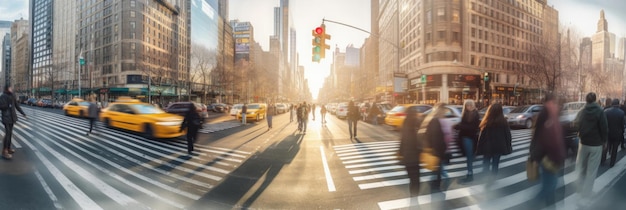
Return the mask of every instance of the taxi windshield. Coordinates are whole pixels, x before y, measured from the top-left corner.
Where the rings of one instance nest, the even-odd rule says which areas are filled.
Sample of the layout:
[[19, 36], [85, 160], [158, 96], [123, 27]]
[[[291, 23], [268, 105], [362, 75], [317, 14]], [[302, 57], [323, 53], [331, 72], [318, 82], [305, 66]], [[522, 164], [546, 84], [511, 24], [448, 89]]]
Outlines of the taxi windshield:
[[148, 104], [134, 104], [130, 105], [133, 109], [137, 111], [137, 114], [157, 114], [164, 113], [164, 111], [158, 108]]
[[248, 105], [248, 109], [259, 109], [260, 105], [256, 104], [254, 105]]

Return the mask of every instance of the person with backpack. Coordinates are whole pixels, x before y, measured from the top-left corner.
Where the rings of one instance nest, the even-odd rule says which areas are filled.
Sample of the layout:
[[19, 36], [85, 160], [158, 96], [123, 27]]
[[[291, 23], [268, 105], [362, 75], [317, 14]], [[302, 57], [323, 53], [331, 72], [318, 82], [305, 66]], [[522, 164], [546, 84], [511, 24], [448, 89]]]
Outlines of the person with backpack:
[[198, 111], [193, 103], [190, 103], [189, 105], [179, 132], [181, 132], [185, 129], [187, 129], [187, 133], [186, 138], [187, 142], [188, 154], [191, 155], [194, 149], [194, 144], [197, 138], [197, 136], [198, 130], [202, 128], [203, 121], [198, 112], [200, 111]]

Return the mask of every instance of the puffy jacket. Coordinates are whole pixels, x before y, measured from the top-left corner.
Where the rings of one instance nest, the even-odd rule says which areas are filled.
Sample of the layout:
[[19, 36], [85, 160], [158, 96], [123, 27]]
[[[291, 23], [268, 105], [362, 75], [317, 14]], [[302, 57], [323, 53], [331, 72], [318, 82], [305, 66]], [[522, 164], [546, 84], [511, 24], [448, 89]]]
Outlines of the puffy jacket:
[[581, 144], [589, 146], [598, 146], [602, 145], [607, 142], [608, 136], [608, 126], [606, 116], [601, 107], [596, 103], [587, 103], [583, 109], [579, 111], [575, 120], [574, 121], [574, 125], [577, 129]]
[[17, 122], [18, 118], [16, 113], [16, 109], [23, 115], [25, 116], [25, 114], [17, 102], [14, 96], [11, 92], [4, 92], [0, 97], [0, 108], [2, 115], [2, 123], [11, 124], [13, 124]]

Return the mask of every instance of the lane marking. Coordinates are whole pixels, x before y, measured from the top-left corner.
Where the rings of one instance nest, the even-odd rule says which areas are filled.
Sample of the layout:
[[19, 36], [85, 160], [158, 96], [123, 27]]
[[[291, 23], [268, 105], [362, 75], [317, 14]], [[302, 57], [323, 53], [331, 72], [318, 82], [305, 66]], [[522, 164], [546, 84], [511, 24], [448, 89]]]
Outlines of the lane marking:
[[56, 167], [52, 164], [50, 160], [49, 160], [38, 151], [33, 145], [26, 141], [24, 142], [35, 154], [42, 162], [43, 164], [63, 188], [82, 209], [103, 209], [90, 198], [72, 182]]
[[326, 181], [327, 179], [327, 184], [329, 192], [335, 192], [336, 190], [332, 177], [330, 171], [325, 154], [323, 146], [320, 146], [322, 161], [325, 173]]
[[63, 208], [60, 204], [57, 198], [50, 188], [46, 181], [44, 180], [39, 171], [35, 168], [35, 174], [40, 183], [46, 192], [53, 203], [56, 209], [63, 209]]

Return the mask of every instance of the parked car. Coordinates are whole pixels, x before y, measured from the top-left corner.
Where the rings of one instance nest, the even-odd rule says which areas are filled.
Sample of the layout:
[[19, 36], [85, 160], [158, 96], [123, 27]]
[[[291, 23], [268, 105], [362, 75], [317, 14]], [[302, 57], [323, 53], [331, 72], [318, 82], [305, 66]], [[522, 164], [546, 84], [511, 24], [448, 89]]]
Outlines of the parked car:
[[[448, 126], [447, 130], [454, 132], [453, 126], [461, 122], [462, 116], [462, 112], [463, 106], [461, 105], [447, 105], [445, 106], [446, 112], [443, 119], [444, 123], [446, 124], [441, 126]], [[425, 114], [429, 114], [432, 110], [433, 109], [430, 109], [423, 113]]]
[[280, 103], [278, 103], [274, 106], [276, 106], [276, 111], [278, 114], [285, 113], [288, 111], [288, 108], [286, 104]]
[[38, 107], [47, 108], [51, 108], [53, 107], [52, 100], [50, 99], [42, 99], [38, 101], [37, 104]]
[[34, 98], [29, 98], [26, 103], [27, 105], [32, 106], [37, 106], [37, 104], [38, 100]]
[[[517, 108], [514, 106], [503, 106], [503, 113], [505, 116], [509, 113], [514, 109]], [[486, 113], [489, 106], [488, 106], [479, 110], [479, 119], [482, 121], [483, 118]]]
[[401, 129], [405, 118], [406, 118], [406, 113], [408, 109], [414, 109], [419, 113], [424, 113], [432, 108], [432, 106], [430, 105], [418, 104], [400, 104], [395, 107], [389, 111], [384, 119], [385, 124], [386, 124], [393, 127], [393, 128], [398, 130]]
[[348, 103], [340, 103], [336, 109], [336, 114], [334, 114], [338, 117], [336, 118], [343, 119], [347, 118], [348, 110]]
[[227, 104], [211, 104], [211, 111], [219, 113], [223, 113], [227, 111], [228, 111], [228, 106], [225, 105]]
[[505, 115], [506, 120], [507, 118], [508, 124], [512, 127], [521, 127], [529, 129], [534, 126], [538, 115], [543, 108], [543, 105], [524, 105], [526, 106], [521, 106], [514, 109], [509, 113]]
[[578, 102], [573, 102], [565, 103], [562, 108], [560, 114], [560, 123], [562, 127], [564, 140], [565, 141], [566, 151], [570, 151], [571, 150], [573, 154], [577, 154], [578, 148], [578, 144], [577, 129], [574, 128], [573, 123], [579, 111], [585, 107], [586, 103], [585, 101], [580, 101]]
[[200, 116], [204, 118], [208, 118], [209, 116], [206, 106], [200, 103], [193, 102], [174, 102], [176, 103], [171, 103], [165, 110], [165, 112], [175, 114], [182, 116], [184, 116], [188, 110], [189, 106], [190, 103], [194, 104], [197, 110], [201, 110], [200, 115]]
[[235, 104], [235, 106], [234, 104], [230, 110], [230, 114], [231, 116], [235, 116], [240, 112], [243, 105], [244, 104]]

